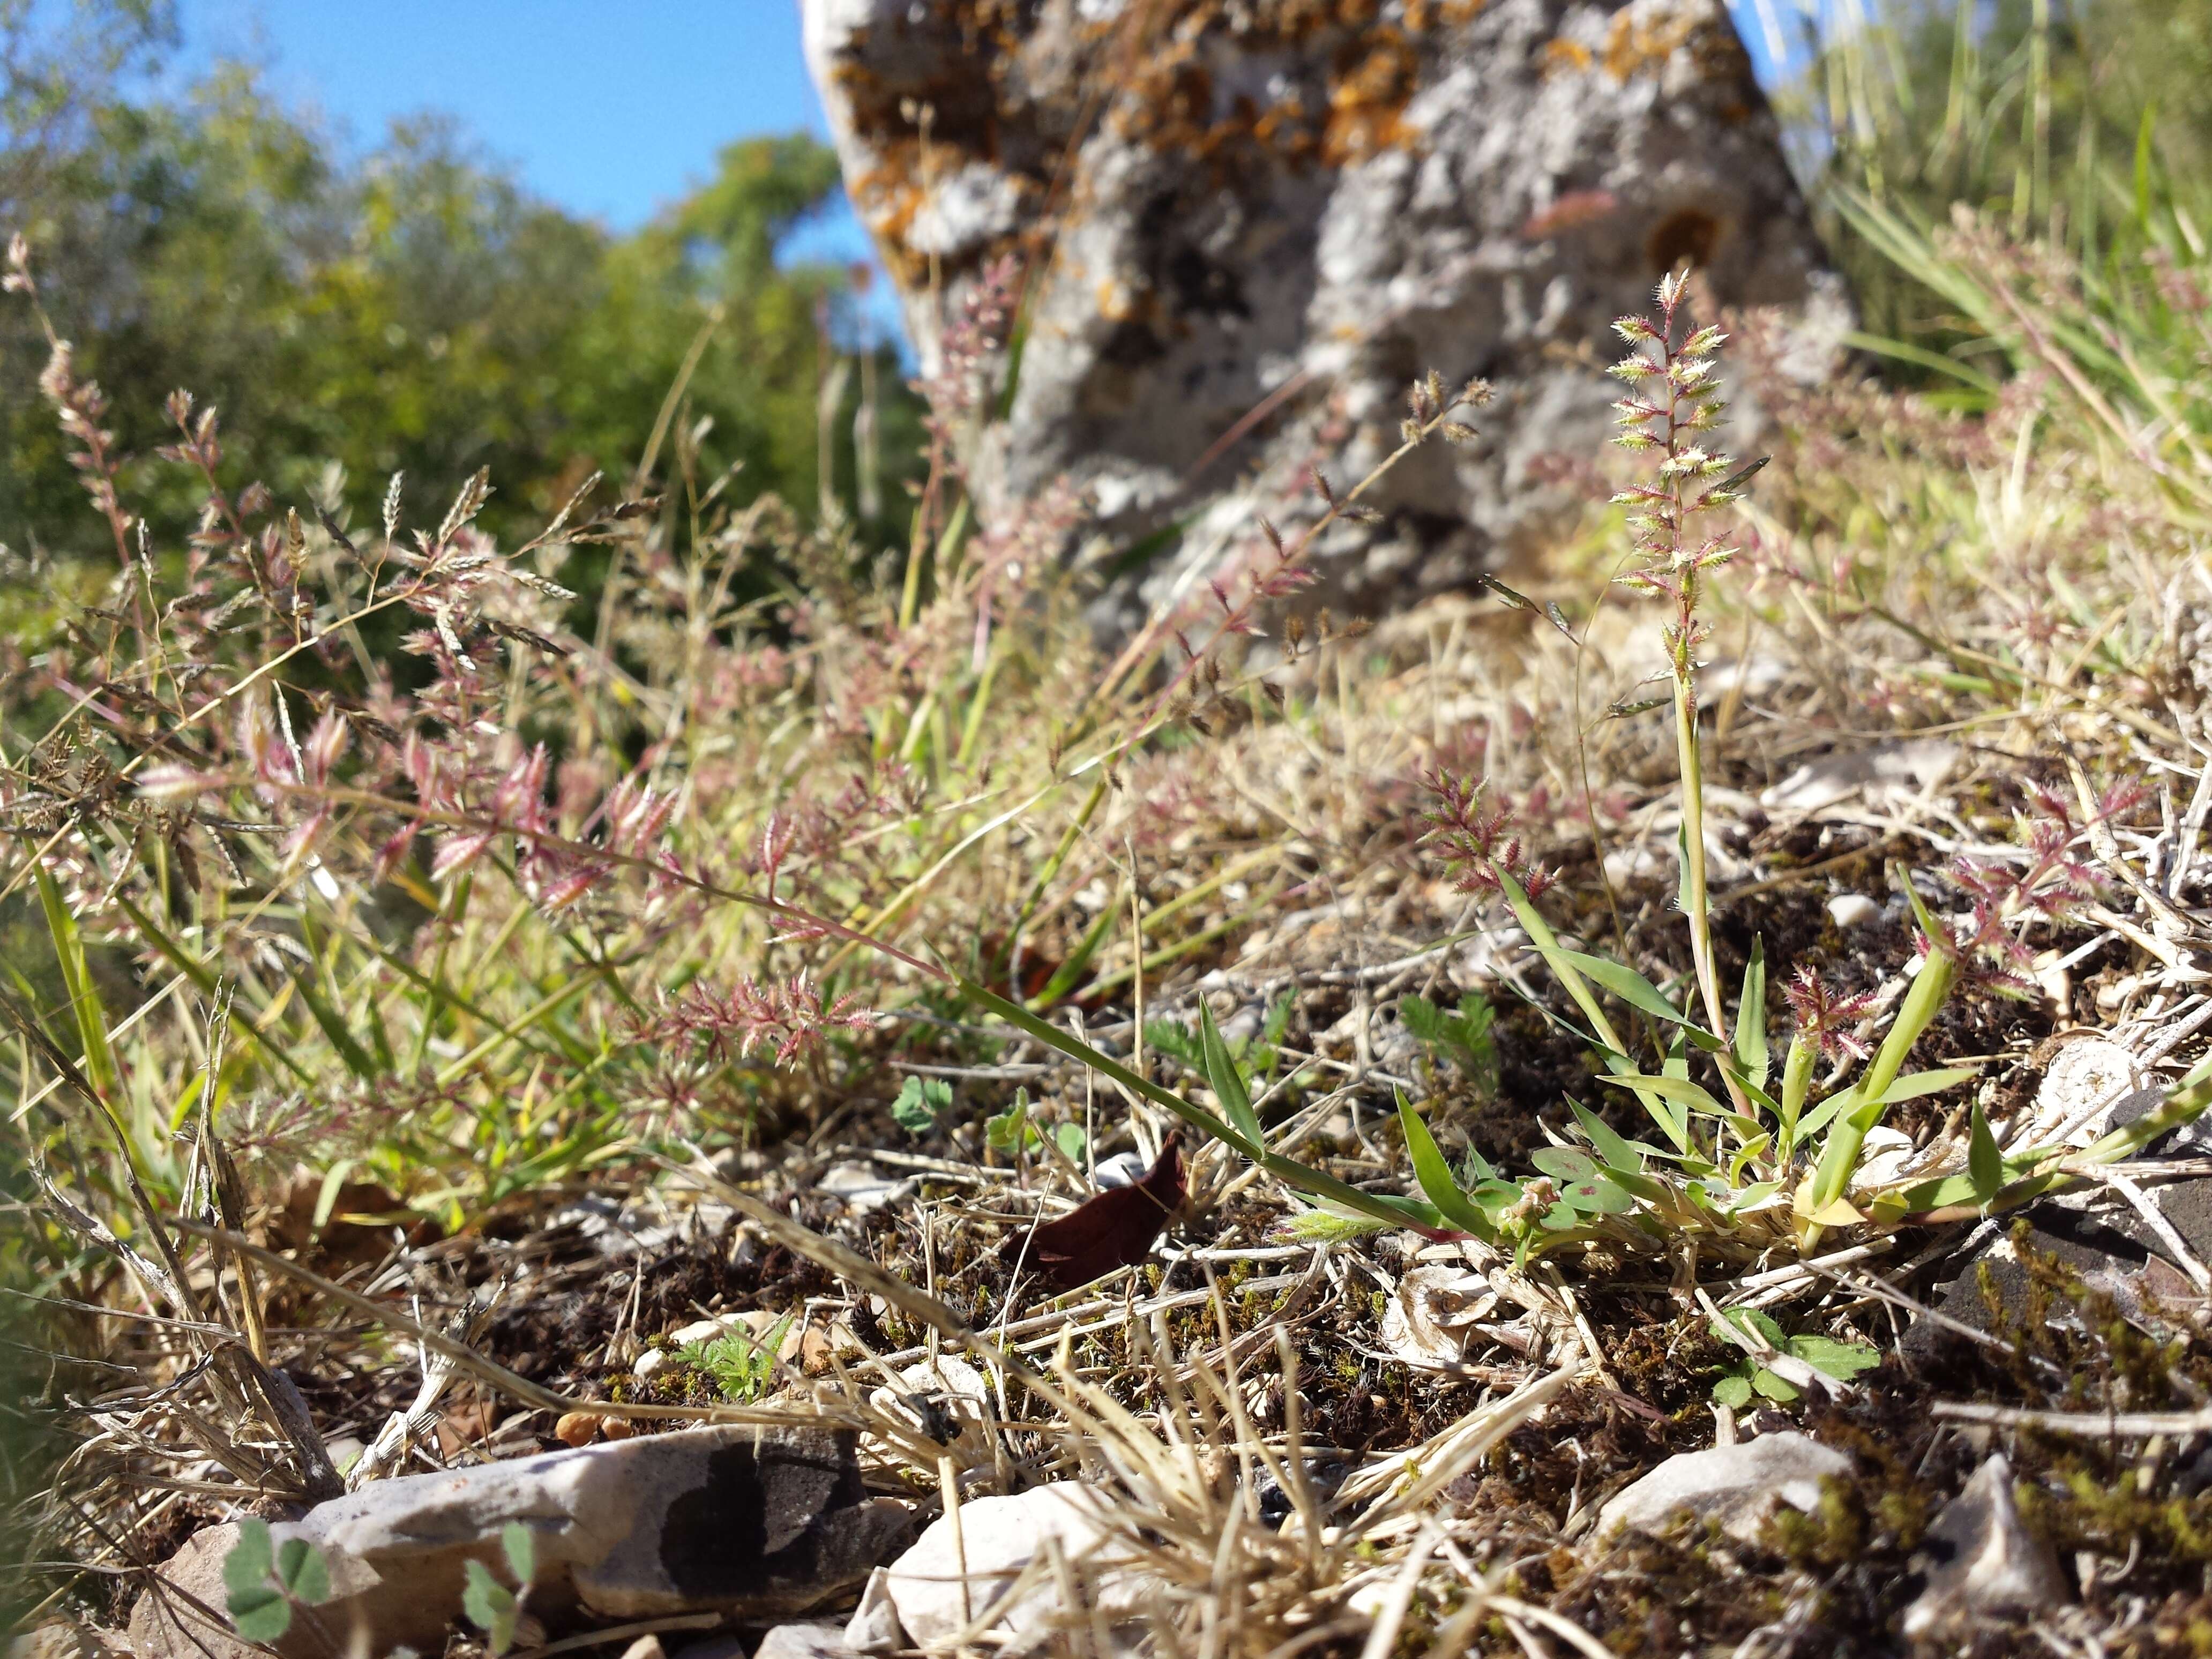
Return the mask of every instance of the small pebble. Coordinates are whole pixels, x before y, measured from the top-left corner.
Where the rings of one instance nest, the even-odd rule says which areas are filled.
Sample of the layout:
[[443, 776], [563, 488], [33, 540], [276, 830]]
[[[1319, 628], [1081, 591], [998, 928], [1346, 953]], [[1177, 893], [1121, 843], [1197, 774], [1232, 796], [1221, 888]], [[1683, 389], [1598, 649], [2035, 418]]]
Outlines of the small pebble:
[[580, 1447], [592, 1443], [599, 1437], [605, 1419], [595, 1413], [585, 1412], [571, 1412], [561, 1416], [555, 1427], [554, 1437], [570, 1447]]
[[1869, 896], [1857, 894], [1841, 894], [1829, 900], [1826, 907], [1832, 920], [1840, 929], [1863, 926], [1878, 919], [1881, 913], [1881, 907]]

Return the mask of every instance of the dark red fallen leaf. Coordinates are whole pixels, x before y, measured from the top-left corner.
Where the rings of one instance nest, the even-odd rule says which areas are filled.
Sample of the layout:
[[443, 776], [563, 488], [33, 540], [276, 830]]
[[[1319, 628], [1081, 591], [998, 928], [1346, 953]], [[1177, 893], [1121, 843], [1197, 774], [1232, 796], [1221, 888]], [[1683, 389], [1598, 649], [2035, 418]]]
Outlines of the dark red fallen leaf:
[[1179, 1133], [1170, 1133], [1164, 1141], [1158, 1159], [1144, 1176], [1132, 1185], [1100, 1191], [1064, 1217], [1012, 1237], [1002, 1249], [1009, 1260], [1023, 1260], [1065, 1290], [1073, 1290], [1120, 1267], [1137, 1265], [1146, 1260], [1158, 1236], [1183, 1200], [1185, 1191]]

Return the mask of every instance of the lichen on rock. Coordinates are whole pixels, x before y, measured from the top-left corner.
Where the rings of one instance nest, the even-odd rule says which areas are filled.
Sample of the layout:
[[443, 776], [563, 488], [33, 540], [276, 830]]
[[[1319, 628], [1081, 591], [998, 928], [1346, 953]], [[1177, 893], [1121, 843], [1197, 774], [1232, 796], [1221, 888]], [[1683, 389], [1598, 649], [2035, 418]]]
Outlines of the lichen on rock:
[[1124, 542], [1179, 526], [1185, 560], [1220, 557], [1264, 514], [1295, 526], [1310, 468], [1356, 478], [1396, 445], [1407, 383], [1425, 370], [1490, 379], [1498, 392], [1474, 444], [1416, 453], [1372, 495], [1381, 522], [1334, 526], [1316, 552], [1322, 599], [1373, 611], [1455, 586], [1526, 550], [1577, 504], [1556, 458], [1588, 456], [1607, 432], [1608, 326], [1678, 262], [1694, 261], [1718, 302], [1810, 311], [1838, 334], [1849, 314], [1784, 158], [1778, 127], [1721, 0], [803, 0], [806, 47], [858, 210], [884, 252], [927, 372], [944, 323], [994, 258], [1019, 252], [1031, 291], [1015, 389], [1004, 416], [968, 433], [969, 473], [986, 520], [1065, 474], [1088, 487], [1101, 526]]

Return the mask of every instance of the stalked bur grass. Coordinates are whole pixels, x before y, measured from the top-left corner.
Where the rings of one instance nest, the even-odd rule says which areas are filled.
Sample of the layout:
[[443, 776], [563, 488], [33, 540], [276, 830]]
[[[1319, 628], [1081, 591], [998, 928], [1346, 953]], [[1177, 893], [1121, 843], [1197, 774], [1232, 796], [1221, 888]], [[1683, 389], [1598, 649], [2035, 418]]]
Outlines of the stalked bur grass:
[[[1717, 373], [1723, 334], [1716, 325], [1698, 329], [1677, 345], [1675, 337], [1687, 278], [1686, 267], [1668, 276], [1656, 290], [1657, 320], [1626, 316], [1614, 329], [1632, 349], [1611, 371], [1629, 390], [1614, 405], [1620, 429], [1614, 443], [1635, 454], [1659, 456], [1655, 482], [1630, 485], [1612, 498], [1628, 510], [1626, 521], [1642, 562], [1620, 580], [1672, 602], [1675, 615], [1664, 631], [1674, 715], [1681, 798], [1679, 848], [1681, 873], [1681, 908], [1687, 920], [1698, 987], [1711, 1032], [1725, 1041], [1728, 1030], [1711, 942], [1697, 683], [1698, 650], [1708, 630], [1697, 613], [1705, 574], [1726, 562], [1735, 551], [1724, 535], [1699, 536], [1695, 521], [1737, 501], [1729, 457], [1705, 450], [1697, 441], [1717, 428], [1724, 408]], [[1747, 1103], [1736, 1082], [1729, 1079], [1730, 1098], [1740, 1109]]]
[[[1632, 351], [1613, 371], [1630, 389], [1616, 404], [1621, 447], [1656, 460], [1653, 478], [1619, 491], [1638, 562], [1621, 580], [1673, 606], [1664, 633], [1680, 771], [1679, 902], [1688, 931], [1695, 985], [1690, 1006], [1680, 1006], [1630, 964], [1567, 947], [1535, 902], [1552, 881], [1480, 783], [1434, 774], [1425, 839], [1465, 890], [1498, 893], [1581, 1017], [1602, 1085], [1632, 1095], [1659, 1133], [1657, 1145], [1624, 1137], [1582, 1102], [1568, 1098], [1580, 1145], [1556, 1144], [1534, 1154], [1535, 1176], [1508, 1180], [1470, 1151], [1457, 1176], [1424, 1120], [1401, 1097], [1400, 1115], [1419, 1185], [1449, 1224], [1528, 1260], [1569, 1244], [1608, 1243], [1691, 1262], [1703, 1253], [1740, 1262], [1781, 1246], [1810, 1255], [1829, 1231], [2016, 1205], [2077, 1174], [2125, 1157], [2203, 1109], [2212, 1093], [2212, 1061], [2184, 1079], [2160, 1109], [2077, 1154], [2058, 1145], [2002, 1155], [1978, 1104], [1971, 1109], [1966, 1139], [1936, 1147], [1915, 1176], [1865, 1191], [1855, 1186], [1869, 1134], [1898, 1103], [1972, 1082], [1969, 1067], [1905, 1073], [1906, 1057], [1962, 981], [2016, 992], [2025, 924], [2058, 918], [2093, 894], [2097, 879], [2069, 850], [2090, 829], [2053, 797], [2038, 794], [2041, 817], [2025, 824], [2026, 869], [1963, 863], [1948, 874], [1972, 901], [1971, 922], [1959, 929], [1929, 913], [1907, 871], [1897, 874], [1920, 929], [1921, 960], [1881, 1046], [1869, 1055], [1851, 1030], [1866, 1000], [1838, 998], [1801, 965], [1784, 986], [1798, 1024], [1771, 1094], [1765, 958], [1755, 939], [1731, 1021], [1723, 998], [1712, 943], [1697, 681], [1705, 583], [1734, 552], [1726, 534], [1705, 532], [1697, 521], [1734, 503], [1753, 472], [1700, 444], [1725, 412], [1717, 375], [1723, 336], [1716, 326], [1686, 329], [1686, 271], [1660, 283], [1653, 318], [1623, 318], [1615, 326]], [[1868, 1061], [1855, 1080], [1813, 1102], [1815, 1065], [1821, 1057]], [[1606, 1010], [1610, 998], [1653, 1033], [1656, 1069], [1638, 1065], [1637, 1048]], [[2112, 792], [2094, 806], [2099, 819], [2122, 809], [2124, 795]]]

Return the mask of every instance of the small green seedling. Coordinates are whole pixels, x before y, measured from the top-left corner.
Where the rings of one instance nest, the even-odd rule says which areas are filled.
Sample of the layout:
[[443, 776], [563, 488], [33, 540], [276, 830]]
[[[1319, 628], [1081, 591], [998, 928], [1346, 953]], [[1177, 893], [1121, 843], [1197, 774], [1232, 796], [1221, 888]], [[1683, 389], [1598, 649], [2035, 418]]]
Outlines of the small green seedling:
[[307, 1540], [289, 1539], [276, 1546], [267, 1522], [256, 1518], [241, 1522], [239, 1537], [225, 1558], [222, 1570], [228, 1612], [238, 1634], [246, 1641], [267, 1644], [283, 1637], [291, 1626], [295, 1607], [317, 1606], [331, 1599], [328, 1566], [320, 1551]]
[[[1722, 1316], [1744, 1334], [1759, 1334], [1772, 1347], [1840, 1382], [1879, 1365], [1881, 1355], [1872, 1346], [1839, 1341], [1816, 1334], [1786, 1336], [1773, 1318], [1754, 1309], [1729, 1310]], [[1746, 1353], [1731, 1364], [1712, 1388], [1716, 1402], [1739, 1410], [1752, 1403], [1754, 1395], [1776, 1403], [1789, 1403], [1799, 1398], [1799, 1389]]]
[[775, 1380], [778, 1356], [796, 1316], [787, 1312], [763, 1338], [757, 1340], [743, 1330], [732, 1330], [709, 1342], [689, 1346], [678, 1357], [710, 1376], [726, 1401], [738, 1404], [753, 1404], [766, 1397]]
[[1407, 1030], [1434, 1056], [1449, 1056], [1477, 1094], [1486, 1097], [1495, 1091], [1498, 1064], [1492, 1031], [1494, 1011], [1486, 999], [1472, 993], [1462, 995], [1455, 1010], [1443, 1008], [1424, 996], [1411, 994], [1402, 997], [1398, 1004], [1400, 1018]]
[[534, 1576], [534, 1540], [530, 1529], [520, 1522], [509, 1522], [501, 1531], [502, 1553], [517, 1588], [510, 1589], [500, 1583], [481, 1560], [472, 1559], [466, 1563], [463, 1610], [467, 1619], [486, 1632], [487, 1649], [494, 1656], [504, 1655], [514, 1644], [517, 1626]]
[[950, 1084], [941, 1079], [909, 1076], [906, 1079], [890, 1109], [895, 1121], [910, 1133], [919, 1136], [927, 1133], [952, 1104], [952, 1091]]
[[[1018, 1089], [1013, 1103], [1006, 1111], [986, 1121], [986, 1140], [991, 1149], [1006, 1156], [1018, 1156], [1030, 1148], [1043, 1145], [1046, 1131], [1033, 1114], [1026, 1089]], [[1072, 1163], [1083, 1158], [1088, 1139], [1081, 1127], [1071, 1122], [1059, 1125], [1050, 1132], [1053, 1142]]]

